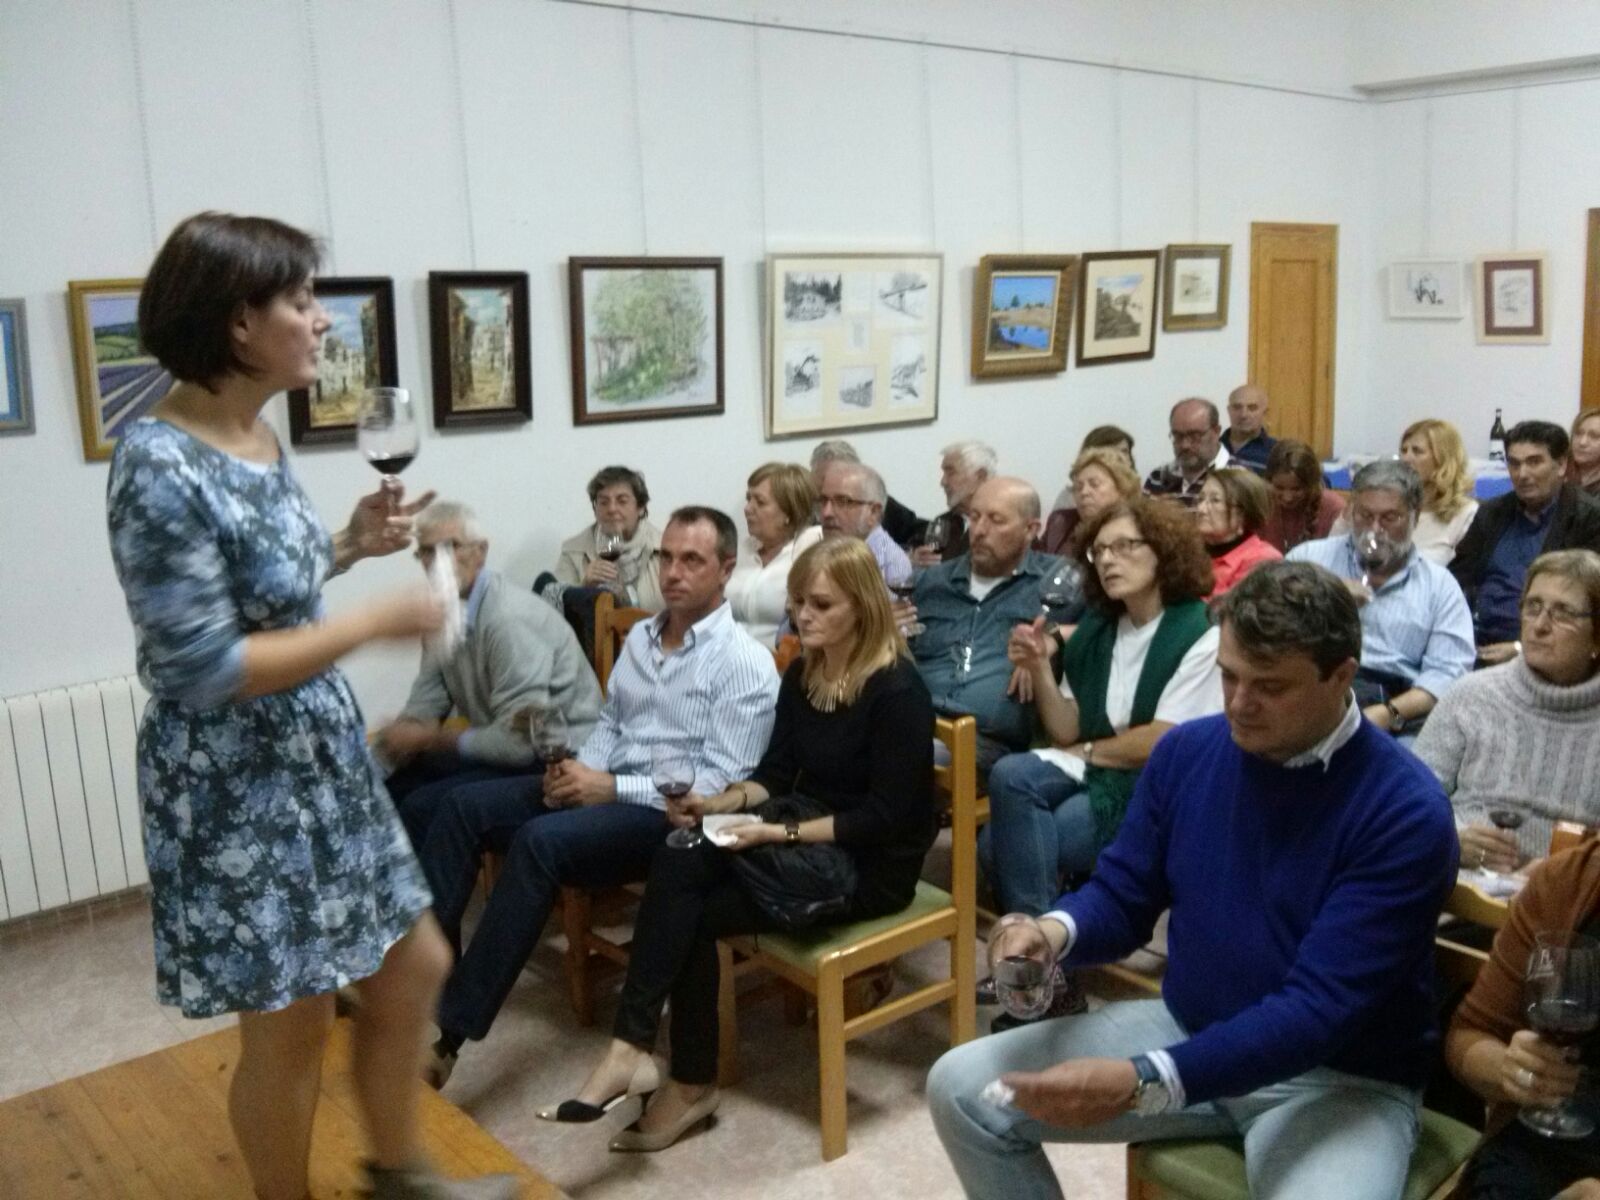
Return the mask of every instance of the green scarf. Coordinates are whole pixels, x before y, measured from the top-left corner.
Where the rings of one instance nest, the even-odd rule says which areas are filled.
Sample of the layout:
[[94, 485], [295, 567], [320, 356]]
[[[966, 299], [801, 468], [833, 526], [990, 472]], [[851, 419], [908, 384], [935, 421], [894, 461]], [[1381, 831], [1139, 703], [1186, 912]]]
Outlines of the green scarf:
[[[1086, 614], [1063, 649], [1061, 661], [1079, 711], [1079, 741], [1109, 739], [1116, 734], [1107, 716], [1105, 704], [1119, 617], [1092, 611]], [[1162, 692], [1187, 652], [1209, 628], [1209, 613], [1204, 601], [1192, 600], [1164, 609], [1134, 692], [1130, 728], [1152, 722]], [[1097, 846], [1101, 850], [1115, 837], [1133, 793], [1140, 770], [1089, 766], [1084, 780], [1095, 822]]]

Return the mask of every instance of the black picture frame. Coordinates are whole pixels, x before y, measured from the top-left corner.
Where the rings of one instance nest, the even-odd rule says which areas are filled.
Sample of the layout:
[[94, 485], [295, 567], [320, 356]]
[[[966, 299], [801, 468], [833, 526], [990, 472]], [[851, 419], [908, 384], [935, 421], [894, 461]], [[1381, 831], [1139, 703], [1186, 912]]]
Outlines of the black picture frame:
[[[326, 277], [313, 280], [313, 291], [334, 322], [324, 337], [318, 365], [319, 383], [312, 388], [291, 390], [287, 395], [291, 445], [312, 445], [353, 444], [356, 440], [356, 404], [361, 392], [371, 387], [398, 387], [398, 375], [393, 284], [390, 277]], [[362, 340], [361, 361], [352, 363], [352, 320], [360, 327]], [[324, 389], [343, 385], [324, 401]], [[371, 316], [369, 338], [367, 315]]]
[[[526, 272], [434, 271], [428, 277], [429, 315], [435, 428], [468, 428], [526, 423], [532, 419], [529, 299], [529, 278]], [[473, 348], [460, 345], [461, 334], [478, 338], [477, 321], [468, 310], [488, 306], [502, 308], [497, 323], [502, 332], [502, 342]], [[461, 390], [464, 383], [473, 387], [471, 402], [464, 402]], [[484, 402], [477, 394], [485, 391], [497, 393]], [[463, 293], [481, 293], [470, 300]], [[492, 337], [494, 326], [485, 327]]]

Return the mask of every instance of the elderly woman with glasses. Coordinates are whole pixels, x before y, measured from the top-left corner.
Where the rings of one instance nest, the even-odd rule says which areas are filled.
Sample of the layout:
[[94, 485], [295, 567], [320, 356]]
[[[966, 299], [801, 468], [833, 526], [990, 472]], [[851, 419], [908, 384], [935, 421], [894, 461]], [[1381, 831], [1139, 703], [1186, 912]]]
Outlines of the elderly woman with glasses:
[[1520, 653], [1509, 662], [1464, 677], [1443, 694], [1414, 750], [1436, 772], [1453, 801], [1461, 841], [1463, 865], [1508, 872], [1545, 853], [1556, 821], [1600, 824], [1600, 675], [1600, 555], [1582, 548], [1544, 554], [1530, 566], [1522, 597]]
[[1224, 594], [1260, 563], [1282, 559], [1282, 552], [1258, 535], [1270, 512], [1271, 494], [1266, 484], [1247, 468], [1226, 468], [1209, 473], [1195, 505], [1196, 526], [1212, 560], [1214, 587], [1208, 598], [1213, 600]]

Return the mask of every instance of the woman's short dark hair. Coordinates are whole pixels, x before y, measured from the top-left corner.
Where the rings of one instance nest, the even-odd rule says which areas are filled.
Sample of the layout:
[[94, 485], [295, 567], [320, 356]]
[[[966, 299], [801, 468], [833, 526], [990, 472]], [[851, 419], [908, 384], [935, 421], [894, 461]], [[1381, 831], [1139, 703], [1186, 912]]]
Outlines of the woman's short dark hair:
[[239, 216], [207, 211], [187, 218], [172, 231], [143, 281], [137, 313], [140, 338], [147, 350], [179, 380], [201, 384], [210, 390], [229, 373], [255, 378], [259, 372], [236, 356], [230, 327], [243, 306], [257, 307], [310, 282], [320, 260], [319, 244], [310, 235], [271, 218]]
[[1080, 450], [1095, 448], [1120, 448], [1125, 444], [1130, 455], [1134, 446], [1134, 438], [1123, 429], [1114, 425], [1102, 425], [1091, 429], [1084, 437]]
[[1320, 504], [1323, 488], [1323, 476], [1321, 462], [1316, 453], [1308, 444], [1292, 439], [1280, 439], [1269, 453], [1264, 471], [1265, 480], [1270, 484], [1274, 477], [1282, 473], [1292, 474], [1307, 492], [1306, 510], [1314, 514]]
[[1536, 420], [1527, 420], [1514, 425], [1506, 435], [1505, 444], [1508, 449], [1518, 443], [1539, 445], [1545, 448], [1553, 459], [1564, 459], [1569, 452], [1570, 442], [1567, 432], [1560, 426], [1551, 422]]
[[1137, 497], [1113, 505], [1079, 533], [1077, 556], [1084, 565], [1084, 593], [1089, 604], [1104, 613], [1114, 615], [1124, 612], [1125, 604], [1109, 597], [1088, 557], [1099, 531], [1108, 523], [1119, 518], [1131, 519], [1157, 558], [1156, 578], [1164, 606], [1207, 597], [1215, 587], [1212, 561], [1189, 513], [1175, 502]]
[[1258, 475], [1246, 468], [1221, 468], [1210, 472], [1206, 479], [1216, 482], [1221, 489], [1229, 509], [1238, 515], [1245, 535], [1255, 534], [1266, 524], [1271, 512], [1271, 491]]
[[588, 497], [593, 505], [602, 490], [620, 484], [626, 484], [633, 494], [641, 514], [646, 512], [650, 497], [643, 474], [629, 467], [618, 465], [612, 465], [603, 468], [595, 474], [587, 484]]
[[1218, 624], [1231, 626], [1240, 648], [1252, 658], [1276, 658], [1293, 653], [1305, 654], [1315, 663], [1323, 680], [1343, 663], [1360, 657], [1362, 638], [1360, 610], [1346, 585], [1329, 571], [1310, 563], [1278, 561], [1259, 565], [1214, 604], [1214, 617]]

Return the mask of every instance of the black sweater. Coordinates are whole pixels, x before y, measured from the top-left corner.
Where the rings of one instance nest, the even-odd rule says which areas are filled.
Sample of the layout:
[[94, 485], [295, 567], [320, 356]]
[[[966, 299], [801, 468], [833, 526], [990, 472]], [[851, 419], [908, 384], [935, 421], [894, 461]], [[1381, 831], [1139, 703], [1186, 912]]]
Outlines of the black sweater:
[[936, 830], [932, 790], [934, 716], [929, 693], [913, 663], [903, 658], [869, 678], [856, 702], [827, 714], [812, 707], [802, 681], [804, 659], [793, 662], [784, 676], [778, 697], [775, 724], [767, 750], [751, 778], [775, 797], [797, 793], [823, 804], [834, 814], [834, 840], [855, 858], [859, 878], [852, 917], [864, 918], [898, 911], [909, 903]]
[[[1457, 548], [1449, 567], [1476, 613], [1476, 592], [1495, 548], [1520, 509], [1519, 499], [1513, 491], [1483, 503]], [[1552, 520], [1541, 549], [1541, 554], [1574, 547], [1600, 551], [1600, 502], [1570, 483], [1561, 486]]]

